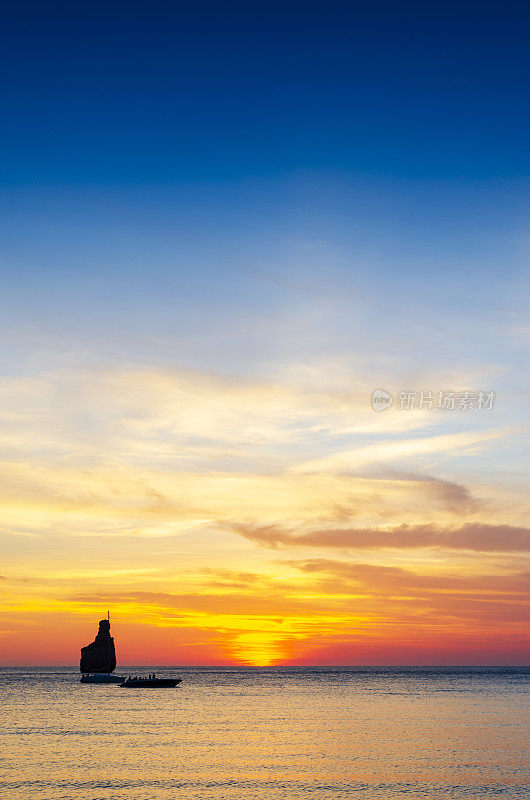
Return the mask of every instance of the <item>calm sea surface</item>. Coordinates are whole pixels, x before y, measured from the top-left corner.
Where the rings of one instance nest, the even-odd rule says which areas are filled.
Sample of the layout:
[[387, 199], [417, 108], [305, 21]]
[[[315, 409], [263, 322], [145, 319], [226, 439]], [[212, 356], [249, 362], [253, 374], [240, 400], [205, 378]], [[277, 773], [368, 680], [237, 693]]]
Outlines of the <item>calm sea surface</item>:
[[0, 733], [0, 793], [1, 797], [55, 800], [157, 800], [182, 797], [192, 800], [313, 800], [421, 798], [475, 798], [530, 798], [530, 670], [520, 668], [269, 668], [265, 669], [215, 668], [156, 669], [158, 674], [180, 674], [184, 681], [177, 689], [123, 689], [116, 686], [81, 685], [74, 669], [0, 669], [2, 727]]

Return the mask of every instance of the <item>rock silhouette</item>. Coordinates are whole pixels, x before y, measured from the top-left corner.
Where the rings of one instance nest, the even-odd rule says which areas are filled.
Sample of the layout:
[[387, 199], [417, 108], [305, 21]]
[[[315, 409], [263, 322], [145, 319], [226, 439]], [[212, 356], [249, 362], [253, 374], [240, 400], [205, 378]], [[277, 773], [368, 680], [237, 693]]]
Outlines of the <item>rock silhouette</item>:
[[99, 630], [94, 641], [81, 649], [80, 671], [83, 673], [109, 673], [113, 672], [116, 666], [116, 657], [115, 653], [114, 640], [110, 633], [110, 622], [106, 619], [99, 621]]

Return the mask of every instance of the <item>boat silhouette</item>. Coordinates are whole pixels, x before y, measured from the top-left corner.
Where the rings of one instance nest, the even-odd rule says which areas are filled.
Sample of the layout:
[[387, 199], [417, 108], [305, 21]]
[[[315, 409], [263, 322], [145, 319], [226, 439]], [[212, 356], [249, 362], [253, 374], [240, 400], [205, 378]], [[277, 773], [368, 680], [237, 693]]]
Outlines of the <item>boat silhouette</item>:
[[131, 688], [154, 688], [173, 687], [181, 683], [181, 678], [157, 678], [154, 672], [147, 677], [130, 677], [126, 678], [122, 675], [113, 674], [116, 667], [116, 659], [114, 639], [110, 634], [110, 612], [107, 612], [107, 619], [100, 620], [98, 633], [92, 643], [81, 648], [80, 670], [82, 674], [80, 683], [103, 684], [118, 684], [122, 687]]
[[154, 688], [173, 687], [181, 683], [181, 678], [157, 678], [154, 672], [153, 674], [146, 677], [129, 677], [121, 683], [119, 685], [124, 688]]

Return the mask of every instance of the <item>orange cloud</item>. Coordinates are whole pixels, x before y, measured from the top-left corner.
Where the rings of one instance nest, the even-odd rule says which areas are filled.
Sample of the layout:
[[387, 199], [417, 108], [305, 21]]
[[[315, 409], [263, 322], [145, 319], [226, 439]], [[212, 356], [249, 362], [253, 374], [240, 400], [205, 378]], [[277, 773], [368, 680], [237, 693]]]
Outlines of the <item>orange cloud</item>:
[[401, 525], [388, 530], [365, 528], [326, 528], [295, 534], [279, 525], [253, 525], [239, 523], [231, 526], [234, 531], [245, 538], [270, 547], [285, 546], [300, 546], [361, 549], [393, 548], [397, 549], [428, 548], [460, 549], [484, 552], [530, 552], [530, 529], [503, 525], [490, 525], [479, 523], [469, 523], [457, 529], [444, 529], [431, 525]]

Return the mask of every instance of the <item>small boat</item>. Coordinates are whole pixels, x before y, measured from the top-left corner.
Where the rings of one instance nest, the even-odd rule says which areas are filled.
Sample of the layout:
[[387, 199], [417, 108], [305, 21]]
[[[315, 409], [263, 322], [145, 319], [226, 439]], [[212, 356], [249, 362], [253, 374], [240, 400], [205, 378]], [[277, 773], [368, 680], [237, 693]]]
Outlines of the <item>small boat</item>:
[[118, 685], [121, 687], [126, 688], [151, 688], [174, 687], [180, 683], [182, 679], [178, 678], [158, 678], [154, 675], [147, 677], [137, 677], [133, 678], [129, 677]]
[[86, 674], [82, 675], [80, 679], [80, 683], [103, 684], [114, 684], [122, 682], [124, 680], [124, 676], [119, 676], [109, 673], [96, 673], [92, 674]]
[[94, 641], [81, 649], [80, 670], [82, 674], [80, 683], [101, 684], [121, 683], [125, 676], [113, 675], [116, 665], [116, 660], [114, 640], [110, 633], [110, 615], [108, 611], [107, 618], [99, 622], [99, 629]]

